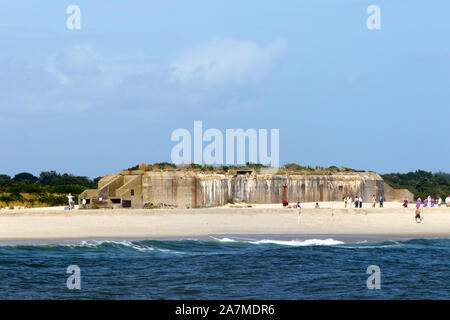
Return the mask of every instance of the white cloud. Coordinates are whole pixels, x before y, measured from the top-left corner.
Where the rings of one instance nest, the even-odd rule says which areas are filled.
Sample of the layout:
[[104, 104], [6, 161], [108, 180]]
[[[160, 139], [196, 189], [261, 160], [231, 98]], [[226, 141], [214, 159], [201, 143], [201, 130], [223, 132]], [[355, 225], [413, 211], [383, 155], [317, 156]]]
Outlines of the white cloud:
[[171, 62], [162, 57], [154, 57], [145, 52], [133, 52], [117, 55], [109, 53], [102, 56], [88, 45], [79, 45], [48, 55], [46, 62], [39, 61], [33, 64], [15, 59], [0, 59], [0, 69], [4, 76], [0, 81], [0, 93], [9, 104], [0, 105], [3, 114], [25, 115], [40, 114], [44, 116], [88, 111], [97, 112], [128, 112], [132, 109], [143, 113], [150, 110], [153, 114], [164, 111], [172, 107], [180, 110], [188, 108], [192, 111], [211, 110], [247, 110], [261, 106], [258, 91], [258, 85], [272, 70], [275, 60], [286, 51], [283, 40], [275, 40], [262, 47], [250, 41], [238, 41], [230, 39], [221, 39], [212, 41], [181, 54], [177, 59]]
[[195, 85], [199, 84], [206, 87], [233, 85], [239, 86], [257, 83], [264, 79], [271, 70], [275, 60], [284, 54], [286, 50], [286, 45], [284, 40], [276, 39], [265, 46], [261, 46], [251, 41], [241, 41], [230, 39], [216, 39], [187, 51], [179, 56], [171, 63], [172, 73], [172, 80], [178, 81], [185, 85]]
[[90, 76], [94, 74], [97, 74], [102, 71], [102, 66], [101, 57], [98, 55], [88, 46], [82, 45], [84, 46], [76, 46], [52, 56], [45, 70], [46, 71], [56, 76], [61, 84], [66, 84], [70, 82], [72, 78], [77, 77]]

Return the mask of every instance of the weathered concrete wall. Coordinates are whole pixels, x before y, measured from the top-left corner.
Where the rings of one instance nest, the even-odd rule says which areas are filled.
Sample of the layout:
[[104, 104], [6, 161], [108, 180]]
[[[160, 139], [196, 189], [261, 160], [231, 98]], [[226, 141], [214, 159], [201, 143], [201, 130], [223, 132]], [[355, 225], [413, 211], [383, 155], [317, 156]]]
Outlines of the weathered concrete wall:
[[116, 177], [112, 177], [108, 176], [107, 183], [103, 182], [99, 188], [99, 196], [103, 199], [107, 199], [116, 196], [115, 191], [124, 185], [124, 176], [118, 175], [114, 176]]
[[142, 184], [143, 203], [161, 204], [179, 207], [208, 207], [226, 204], [228, 199], [261, 203], [279, 203], [283, 200], [304, 202], [323, 201], [338, 201], [347, 196], [361, 196], [369, 202], [373, 195], [379, 196], [384, 194], [384, 182], [378, 174], [372, 173], [346, 173], [330, 175], [297, 175], [293, 174], [283, 175], [235, 175], [177, 171], [167, 171], [165, 172], [147, 172], [143, 175]]
[[390, 186], [388, 184], [384, 183], [385, 197], [387, 202], [388, 201], [402, 201], [406, 198], [409, 202], [414, 202], [414, 195], [409, 190], [405, 189], [394, 189]]
[[122, 201], [127, 200], [131, 201], [131, 208], [140, 208], [144, 205], [143, 201], [142, 182], [142, 176], [138, 175], [139, 176], [134, 175], [134, 176], [124, 176], [125, 183], [122, 187], [117, 190], [115, 196], [121, 199]]
[[195, 206], [194, 200], [195, 192], [195, 176], [189, 172], [177, 172], [175, 171], [171, 172], [164, 171], [160, 172], [147, 172], [142, 176], [143, 194], [143, 203], [151, 203], [155, 205], [164, 204], [190, 208]]
[[105, 176], [98, 182], [98, 189], [100, 190], [106, 186], [108, 184], [115, 179], [121, 175], [118, 174], [109, 174]]

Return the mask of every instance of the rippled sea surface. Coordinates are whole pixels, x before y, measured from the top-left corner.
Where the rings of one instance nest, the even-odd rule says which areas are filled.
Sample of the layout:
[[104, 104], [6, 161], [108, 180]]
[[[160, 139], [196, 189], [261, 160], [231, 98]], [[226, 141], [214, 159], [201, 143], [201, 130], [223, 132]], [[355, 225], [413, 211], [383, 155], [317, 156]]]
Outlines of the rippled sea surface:
[[[450, 299], [450, 239], [424, 239], [400, 241], [350, 241], [327, 238], [318, 239], [296, 238], [291, 239], [214, 236], [206, 239], [119, 241], [80, 241], [73, 243], [18, 245], [0, 245], [0, 299]], [[66, 272], [69, 265], [78, 265], [81, 271], [81, 290], [68, 290], [66, 283], [69, 276]], [[371, 290], [367, 289], [367, 267], [377, 265], [381, 271], [381, 290]]]

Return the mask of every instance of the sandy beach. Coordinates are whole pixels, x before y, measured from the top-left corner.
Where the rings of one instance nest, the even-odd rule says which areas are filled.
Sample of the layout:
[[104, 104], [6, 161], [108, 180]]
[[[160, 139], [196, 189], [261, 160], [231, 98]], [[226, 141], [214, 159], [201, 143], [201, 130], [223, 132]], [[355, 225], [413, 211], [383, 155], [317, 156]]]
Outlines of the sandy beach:
[[0, 211], [0, 241], [57, 240], [112, 238], [117, 239], [187, 237], [197, 237], [215, 234], [248, 234], [309, 235], [356, 235], [379, 236], [387, 238], [450, 238], [450, 208], [425, 208], [423, 223], [415, 223], [414, 218], [415, 208], [402, 208], [400, 203], [386, 203], [384, 209], [377, 208], [373, 209], [368, 205], [362, 209], [343, 209], [343, 203], [321, 203], [321, 209], [315, 209], [313, 203], [304, 204], [300, 215], [298, 209], [282, 208], [280, 204], [266, 205], [252, 205], [251, 209], [243, 206], [196, 209], [110, 210], [76, 210], [70, 211], [59, 208], [43, 209], [5, 210]]

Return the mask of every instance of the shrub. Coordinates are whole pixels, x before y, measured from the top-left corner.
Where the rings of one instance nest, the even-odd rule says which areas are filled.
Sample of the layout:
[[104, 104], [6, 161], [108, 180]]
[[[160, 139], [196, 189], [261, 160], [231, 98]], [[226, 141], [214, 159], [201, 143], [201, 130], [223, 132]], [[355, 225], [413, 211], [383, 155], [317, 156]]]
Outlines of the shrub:
[[52, 206], [47, 203], [43, 202], [34, 202], [32, 205], [33, 208], [39, 208], [50, 207]]
[[265, 168], [269, 168], [267, 167], [269, 166], [258, 163], [255, 163], [247, 162], [246, 165], [247, 168], [258, 169]]
[[157, 167], [161, 169], [167, 169], [169, 168], [176, 169], [176, 165], [172, 163], [165, 162], [161, 162], [159, 163], [155, 163], [153, 166]]
[[228, 204], [234, 204], [235, 202], [236, 201], [232, 198], [228, 198], [227, 201]]
[[26, 206], [24, 202], [20, 201], [12, 201], [8, 203], [8, 206], [10, 210], [12, 210], [16, 208], [25, 208]]

